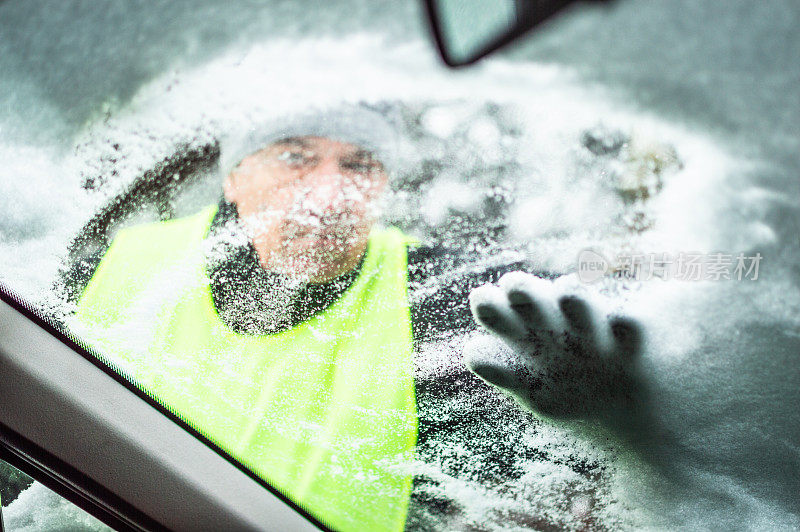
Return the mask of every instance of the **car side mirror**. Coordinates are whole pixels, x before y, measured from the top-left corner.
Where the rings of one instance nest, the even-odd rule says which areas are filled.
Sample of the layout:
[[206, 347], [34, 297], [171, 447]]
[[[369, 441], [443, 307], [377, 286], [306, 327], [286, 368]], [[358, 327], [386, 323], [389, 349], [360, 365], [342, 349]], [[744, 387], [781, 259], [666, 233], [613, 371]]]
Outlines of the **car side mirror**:
[[611, 0], [424, 0], [425, 5], [437, 47], [444, 62], [451, 67], [458, 67], [471, 64], [514, 41], [573, 4], [580, 3], [605, 3]]

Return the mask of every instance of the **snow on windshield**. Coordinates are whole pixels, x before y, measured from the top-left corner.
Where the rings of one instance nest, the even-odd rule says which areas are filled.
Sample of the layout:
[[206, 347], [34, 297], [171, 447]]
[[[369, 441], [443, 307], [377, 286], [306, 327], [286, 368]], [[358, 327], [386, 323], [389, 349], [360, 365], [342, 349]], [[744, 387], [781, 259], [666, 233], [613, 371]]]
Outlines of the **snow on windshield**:
[[[68, 155], [41, 147], [15, 145], [6, 137], [0, 145], [0, 211], [0, 281], [50, 314], [62, 318], [74, 310], [53, 287], [73, 239], [102, 210], [132, 189], [142, 176], [190, 156], [201, 162], [194, 166], [175, 166], [176, 193], [169, 198], [168, 216], [184, 217], [219, 199], [221, 178], [216, 161], [219, 139], [288, 114], [347, 103], [365, 102], [397, 128], [400, 155], [383, 208], [382, 223], [396, 226], [425, 243], [468, 251], [471, 260], [460, 267], [474, 271], [522, 261], [539, 270], [575, 276], [579, 253], [588, 248], [608, 258], [623, 254], [749, 252], [772, 243], [776, 235], [761, 217], [780, 196], [751, 186], [747, 179], [758, 163], [737, 159], [720, 140], [625, 105], [618, 97], [599, 86], [584, 86], [573, 72], [560, 66], [492, 60], [473, 70], [455, 73], [443, 71], [423, 44], [387, 48], [379, 38], [362, 35], [347, 38], [272, 42], [227, 55], [196, 68], [170, 71], [142, 88], [130, 103], [87, 125]], [[471, 398], [461, 395], [435, 405], [441, 419], [451, 419], [475, 401], [496, 405], [490, 430], [463, 432], [430, 444], [416, 461], [400, 465], [430, 480], [422, 489], [430, 500], [444, 500], [457, 509], [449, 522], [440, 514], [416, 516], [423, 527], [431, 517], [439, 528], [497, 529], [510, 526], [538, 528], [599, 529], [640, 526], [652, 519], [637, 508], [648, 493], [634, 458], [577, 431], [533, 418], [487, 387]], [[703, 351], [701, 367], [715, 367], [735, 347], [728, 336], [744, 316], [724, 303], [747, 297], [748, 311], [764, 322], [797, 324], [798, 294], [785, 288], [790, 279], [776, 271], [756, 288], [747, 284], [688, 283], [607, 279], [581, 289], [598, 292], [649, 323], [649, 341], [660, 350], [652, 363], [669, 376], [660, 386], [693, 390], [689, 400], [702, 401], [685, 367]], [[442, 335], [421, 345], [416, 368], [420, 378], [443, 375], [460, 362], [461, 336]], [[518, 475], [513, 482], [495, 479], [484, 467], [501, 445], [511, 446]], [[124, 221], [128, 225], [165, 217], [156, 199], [147, 195]], [[459, 271], [449, 270], [425, 281], [418, 294], [441, 291]], [[678, 415], [671, 401], [687, 401], [666, 394], [658, 412], [668, 417]], [[753, 515], [781, 515], [754, 502]], [[733, 482], [714, 477], [724, 493], [738, 488]]]

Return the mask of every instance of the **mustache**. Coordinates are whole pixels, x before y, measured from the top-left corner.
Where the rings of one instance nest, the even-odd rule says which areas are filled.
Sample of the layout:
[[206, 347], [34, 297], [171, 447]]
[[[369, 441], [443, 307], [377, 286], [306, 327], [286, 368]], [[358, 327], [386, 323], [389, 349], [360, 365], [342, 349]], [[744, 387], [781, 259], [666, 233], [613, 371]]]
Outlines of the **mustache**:
[[287, 238], [318, 234], [322, 236], [332, 236], [337, 233], [351, 231], [356, 227], [378, 218], [384, 204], [380, 201], [373, 201], [365, 203], [344, 196], [331, 202], [319, 202], [305, 196], [299, 197], [287, 207], [282, 208], [268, 201], [258, 207], [255, 213], [242, 220], [251, 235], [276, 228]]
[[355, 216], [353, 212], [330, 211], [331, 212], [318, 213], [298, 212], [284, 218], [281, 225], [282, 234], [287, 238], [293, 238], [316, 235], [332, 238], [346, 235], [352, 232], [353, 228], [363, 222], [363, 216]]

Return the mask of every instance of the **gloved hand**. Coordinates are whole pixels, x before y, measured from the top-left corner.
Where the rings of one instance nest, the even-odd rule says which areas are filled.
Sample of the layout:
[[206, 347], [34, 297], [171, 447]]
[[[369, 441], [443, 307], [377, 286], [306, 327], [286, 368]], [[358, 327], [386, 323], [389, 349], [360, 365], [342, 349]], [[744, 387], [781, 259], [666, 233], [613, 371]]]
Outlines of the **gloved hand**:
[[626, 408], [633, 399], [634, 388], [633, 367], [642, 343], [641, 326], [632, 318], [607, 314], [599, 303], [575, 294], [556, 283], [522, 272], [504, 274], [497, 286], [487, 284], [472, 290], [469, 299], [474, 319], [489, 333], [473, 337], [466, 343], [463, 354], [465, 365], [479, 377], [514, 398], [523, 408], [552, 417], [564, 418], [591, 417], [609, 409]]

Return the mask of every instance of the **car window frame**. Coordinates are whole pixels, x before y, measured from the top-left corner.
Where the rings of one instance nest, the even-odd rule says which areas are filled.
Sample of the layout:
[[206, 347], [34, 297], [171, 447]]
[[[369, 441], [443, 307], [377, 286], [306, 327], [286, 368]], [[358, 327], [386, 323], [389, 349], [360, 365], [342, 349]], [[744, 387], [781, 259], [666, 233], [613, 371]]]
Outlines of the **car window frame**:
[[[331, 530], [220, 448], [105, 363], [87, 346], [46, 318], [0, 282], [0, 394], [4, 404], [0, 411], [0, 457], [111, 527], [120, 530], [191, 530], [201, 521], [204, 528], [247, 530]], [[66, 429], [81, 437], [65, 437]]]

